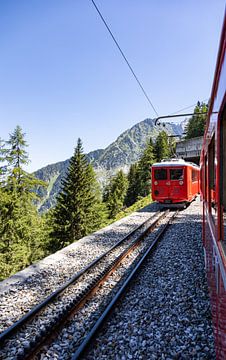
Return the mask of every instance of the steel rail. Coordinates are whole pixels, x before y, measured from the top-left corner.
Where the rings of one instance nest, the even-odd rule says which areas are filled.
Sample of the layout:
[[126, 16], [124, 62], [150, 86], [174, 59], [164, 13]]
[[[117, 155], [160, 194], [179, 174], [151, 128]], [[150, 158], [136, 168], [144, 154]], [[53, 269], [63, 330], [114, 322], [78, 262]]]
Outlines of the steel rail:
[[55, 299], [59, 295], [71, 285], [75, 283], [79, 278], [92, 268], [105, 257], [116, 248], [118, 247], [132, 236], [141, 228], [146, 224], [154, 217], [158, 215], [161, 212], [159, 211], [152, 217], [151, 217], [141, 224], [135, 228], [103, 254], [94, 260], [89, 264], [82, 269], [73, 276], [72, 276], [70, 280], [66, 282], [36, 306], [35, 306], [27, 313], [18, 320], [12, 325], [0, 334], [0, 344], [3, 344], [5, 340], [14, 334], [23, 325], [30, 320], [39, 312], [43, 309]]
[[88, 349], [88, 348], [95, 338], [106, 320], [114, 308], [116, 304], [121, 297], [125, 292], [131, 282], [137, 274], [141, 267], [141, 266], [150, 254], [155, 248], [158, 242], [166, 230], [169, 225], [177, 214], [178, 212], [177, 210], [160, 231], [155, 238], [153, 242], [145, 252], [144, 254], [137, 264], [118, 291], [94, 325], [91, 330], [85, 338], [71, 358], [71, 360], [76, 360], [81, 359], [81, 357]]

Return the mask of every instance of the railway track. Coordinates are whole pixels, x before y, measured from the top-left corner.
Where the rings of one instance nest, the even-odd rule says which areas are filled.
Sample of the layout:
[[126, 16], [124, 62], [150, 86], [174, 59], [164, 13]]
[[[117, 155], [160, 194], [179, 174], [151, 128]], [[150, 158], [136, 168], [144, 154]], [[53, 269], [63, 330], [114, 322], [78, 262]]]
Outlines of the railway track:
[[[77, 323], [77, 332], [75, 337], [73, 333], [72, 349], [68, 350], [69, 359], [74, 352], [73, 359], [79, 358], [86, 348], [107, 316], [112, 307], [128, 285], [148, 254], [153, 250], [162, 234], [176, 213], [169, 213], [169, 211], [155, 213], [154, 217], [146, 221], [117, 243], [109, 250], [75, 275], [58, 289], [19, 320], [13, 325], [0, 334], [0, 344], [2, 349], [0, 352], [0, 358], [4, 359], [7, 354], [7, 349], [13, 346], [17, 349], [15, 359], [26, 359], [39, 358], [39, 354], [46, 353], [57, 336], [61, 336], [61, 332], [64, 326], [69, 327], [69, 334], [73, 332], [70, 328], [70, 323]], [[128, 276], [128, 272], [131, 267], [133, 268], [132, 273]]]

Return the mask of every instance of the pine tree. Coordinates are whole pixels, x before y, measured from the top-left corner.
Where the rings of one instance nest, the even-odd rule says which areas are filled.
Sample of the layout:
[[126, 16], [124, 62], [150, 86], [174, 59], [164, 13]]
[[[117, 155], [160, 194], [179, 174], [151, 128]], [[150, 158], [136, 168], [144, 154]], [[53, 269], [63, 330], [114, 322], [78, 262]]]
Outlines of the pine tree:
[[15, 190], [21, 193], [25, 193], [32, 198], [36, 197], [35, 188], [46, 185], [43, 181], [36, 179], [33, 175], [28, 173], [24, 171], [23, 166], [29, 164], [29, 159], [27, 151], [26, 152], [27, 143], [25, 140], [25, 133], [23, 133], [21, 127], [17, 126], [14, 131], [10, 136], [9, 140], [6, 143], [7, 148], [4, 149], [2, 160], [7, 162], [6, 170], [7, 184], [8, 188], [12, 190], [15, 188]]
[[110, 181], [108, 185], [106, 187], [104, 191], [104, 195], [103, 199], [106, 204], [107, 208], [109, 212], [109, 218], [110, 218], [114, 219], [117, 214], [120, 210], [122, 210], [124, 203], [127, 189], [128, 185], [128, 181], [126, 176], [121, 169]]
[[150, 138], [149, 142], [148, 142], [141, 158], [138, 163], [138, 180], [137, 178], [138, 186], [138, 195], [142, 197], [146, 196], [150, 193], [151, 185], [150, 181], [151, 173], [151, 167], [154, 162], [155, 162], [154, 149], [153, 142], [151, 138]]
[[158, 162], [165, 158], [167, 158], [170, 156], [170, 152], [168, 142], [168, 136], [166, 132], [165, 131], [161, 131], [157, 137], [156, 140], [154, 148], [154, 152], [157, 163]]
[[88, 162], [83, 152], [81, 139], [78, 139], [77, 146], [70, 161], [67, 173], [61, 184], [61, 190], [58, 196], [56, 206], [53, 212], [53, 223], [52, 242], [51, 246], [53, 250], [56, 250], [71, 243], [92, 232], [100, 226], [102, 219], [102, 214], [101, 201], [99, 187], [96, 180], [94, 171], [92, 167]]
[[152, 139], [150, 138], [139, 161], [136, 163], [131, 165], [128, 175], [128, 188], [125, 200], [125, 205], [129, 206], [133, 204], [141, 197], [145, 197], [150, 193], [151, 187], [151, 165], [155, 162], [154, 153], [154, 147]]
[[204, 103], [197, 102], [197, 104], [194, 110], [194, 115], [189, 120], [187, 125], [185, 129], [185, 134], [186, 132], [185, 138], [188, 139], [201, 136], [204, 135], [205, 127], [207, 116], [207, 114], [200, 114], [202, 113], [206, 113], [208, 110], [208, 105]]
[[135, 163], [130, 166], [129, 172], [127, 177], [128, 181], [128, 187], [125, 200], [125, 205], [128, 207], [132, 205], [132, 204], [136, 202], [138, 195], [138, 181], [137, 183], [138, 177], [138, 163]]
[[33, 203], [35, 185], [44, 184], [23, 170], [22, 166], [28, 163], [28, 155], [25, 149], [26, 143], [24, 139], [24, 135], [21, 128], [17, 127], [6, 143], [7, 147], [4, 147], [4, 151], [1, 151], [1, 159], [7, 171], [1, 172], [0, 176], [5, 180], [0, 181], [0, 249], [0, 277], [4, 278], [28, 265], [32, 262], [43, 256], [42, 243], [45, 238], [42, 228], [42, 220], [38, 215], [37, 210]]
[[3, 186], [5, 183], [7, 170], [6, 161], [6, 147], [5, 149], [6, 144], [4, 140], [0, 138], [0, 171], [0, 186]]

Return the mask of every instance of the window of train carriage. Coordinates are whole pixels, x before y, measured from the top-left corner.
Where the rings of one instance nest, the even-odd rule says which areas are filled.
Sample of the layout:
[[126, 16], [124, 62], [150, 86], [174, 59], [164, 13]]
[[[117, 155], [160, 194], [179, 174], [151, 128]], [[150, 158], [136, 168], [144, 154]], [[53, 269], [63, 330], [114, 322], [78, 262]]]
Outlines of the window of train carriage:
[[155, 169], [154, 172], [154, 176], [155, 180], [167, 180], [167, 169], [166, 169], [160, 168], [162, 169]]
[[215, 167], [215, 134], [214, 134], [209, 145], [208, 150], [208, 176], [209, 190], [208, 197], [209, 205], [209, 209], [211, 213], [214, 218], [215, 221], [216, 219], [216, 211], [215, 192], [216, 170]]
[[183, 180], [183, 169], [182, 169], [176, 168], [178, 169], [170, 169], [170, 180]]
[[226, 108], [225, 106], [223, 113], [220, 130], [220, 135], [221, 133], [220, 140], [220, 189], [221, 209], [221, 236], [223, 248], [226, 254]]
[[193, 169], [192, 170], [192, 182], [198, 181], [198, 174], [197, 170]]
[[205, 155], [205, 160], [204, 173], [205, 183], [204, 194], [204, 198], [206, 202], [207, 200], [207, 155]]

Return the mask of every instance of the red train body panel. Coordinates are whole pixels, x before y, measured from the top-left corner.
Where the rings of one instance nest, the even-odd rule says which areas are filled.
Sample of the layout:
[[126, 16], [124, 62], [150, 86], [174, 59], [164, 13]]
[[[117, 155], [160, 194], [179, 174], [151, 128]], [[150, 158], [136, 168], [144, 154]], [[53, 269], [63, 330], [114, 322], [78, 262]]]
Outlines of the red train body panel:
[[172, 159], [168, 161], [164, 161], [160, 163], [153, 164], [152, 169], [152, 199], [159, 202], [163, 204], [186, 204], [192, 201], [196, 197], [199, 192], [199, 167], [195, 164], [186, 162], [182, 159]]
[[226, 359], [226, 93], [225, 89], [226, 81], [226, 59], [225, 55], [226, 41], [226, 19], [224, 19], [224, 24], [220, 44], [214, 80], [210, 102], [209, 111], [201, 156], [201, 196], [203, 200], [203, 240], [205, 251], [205, 260], [211, 299], [213, 321], [215, 334], [216, 354], [217, 359]]

